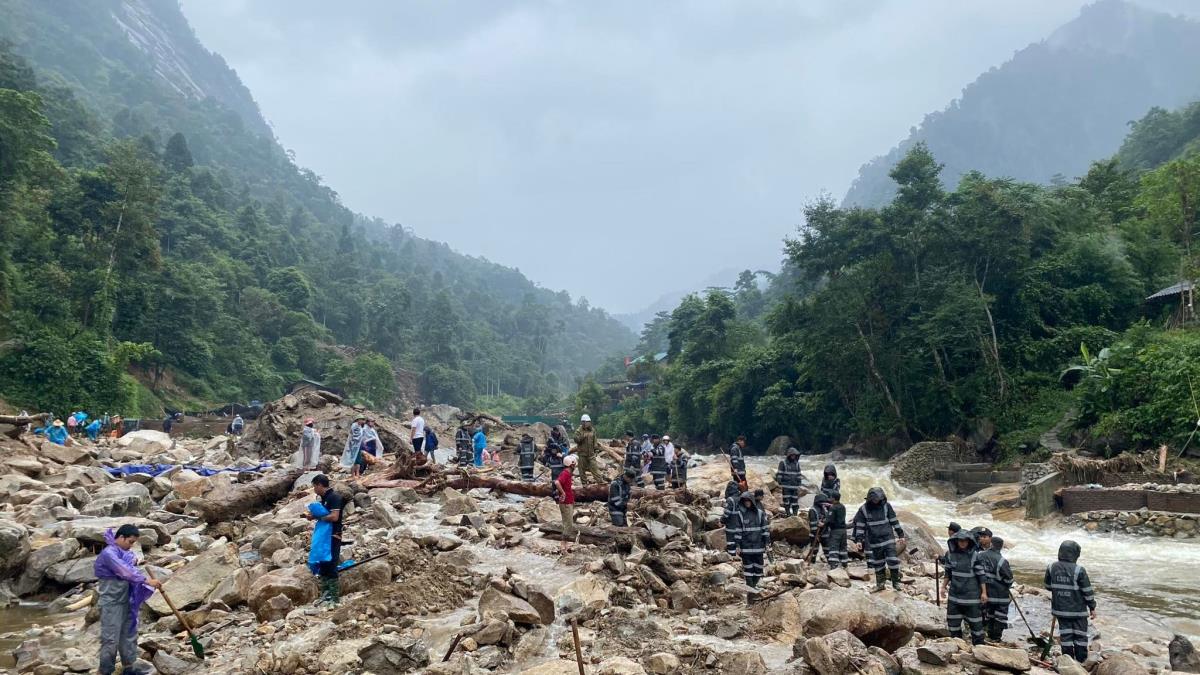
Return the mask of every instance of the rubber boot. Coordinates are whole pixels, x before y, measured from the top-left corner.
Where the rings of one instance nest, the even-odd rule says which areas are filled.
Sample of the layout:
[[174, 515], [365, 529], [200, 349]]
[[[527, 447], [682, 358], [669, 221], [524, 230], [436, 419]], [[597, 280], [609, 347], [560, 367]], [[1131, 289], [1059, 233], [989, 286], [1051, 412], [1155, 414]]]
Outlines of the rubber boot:
[[329, 580], [329, 605], [332, 607], [338, 607], [340, 600], [340, 579], [334, 578]]
[[876, 571], [876, 585], [875, 590], [876, 592], [883, 591], [885, 587], [886, 579], [886, 569], [880, 569]]
[[891, 582], [894, 589], [898, 591], [901, 590], [900, 579], [901, 581], [901, 574], [899, 569], [890, 569]]
[[318, 577], [317, 582], [319, 590], [319, 593], [313, 604], [319, 607], [325, 604], [328, 600], [329, 595], [328, 586], [328, 580], [322, 577]]

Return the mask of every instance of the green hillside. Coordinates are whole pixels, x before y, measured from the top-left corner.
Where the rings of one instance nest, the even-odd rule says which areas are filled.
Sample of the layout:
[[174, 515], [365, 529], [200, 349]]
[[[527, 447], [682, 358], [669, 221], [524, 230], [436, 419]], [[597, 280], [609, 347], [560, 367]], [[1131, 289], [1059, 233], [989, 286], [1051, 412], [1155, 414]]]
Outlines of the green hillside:
[[161, 401], [194, 404], [275, 397], [284, 383], [300, 376], [342, 383], [361, 401], [383, 406], [395, 397], [394, 367], [420, 373], [421, 400], [469, 404], [490, 388], [546, 406], [601, 362], [600, 356], [632, 346], [633, 335], [605, 312], [531, 283], [516, 270], [464, 255], [396, 226], [354, 214], [313, 172], [298, 167], [270, 133], [249, 93], [223, 61], [199, 45], [174, 0], [0, 0], [0, 108], [0, 294], [0, 396], [17, 406], [152, 411]]

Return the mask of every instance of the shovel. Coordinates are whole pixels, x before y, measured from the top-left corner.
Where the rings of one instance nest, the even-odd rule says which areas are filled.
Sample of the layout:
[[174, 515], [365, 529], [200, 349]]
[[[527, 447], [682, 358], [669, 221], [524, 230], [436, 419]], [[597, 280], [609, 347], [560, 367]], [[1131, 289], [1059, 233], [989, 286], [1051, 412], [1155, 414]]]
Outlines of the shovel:
[[[1030, 635], [1028, 642], [1038, 648], [1043, 650], [1044, 654], [1048, 655], [1050, 643], [1052, 642], [1052, 638], [1037, 636], [1032, 629], [1015, 596], [1010, 596], [1012, 601], [1028, 630]], [[1043, 655], [1043, 660], [1046, 658]]]
[[[166, 593], [164, 587], [160, 586], [158, 590], [162, 595], [163, 599], [179, 621], [189, 636], [189, 641], [194, 654], [199, 658], [203, 660], [205, 657], [204, 649], [196, 637], [186, 619], [175, 606]], [[151, 579], [155, 579], [154, 574], [148, 565], [146, 569], [147, 574]]]

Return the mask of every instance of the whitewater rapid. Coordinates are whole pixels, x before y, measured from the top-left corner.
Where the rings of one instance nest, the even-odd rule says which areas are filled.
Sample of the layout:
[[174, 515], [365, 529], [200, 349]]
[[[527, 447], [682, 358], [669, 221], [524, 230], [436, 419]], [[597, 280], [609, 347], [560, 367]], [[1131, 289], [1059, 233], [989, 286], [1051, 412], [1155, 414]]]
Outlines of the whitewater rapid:
[[[1055, 560], [1060, 542], [1071, 538], [1082, 545], [1081, 563], [1086, 567], [1098, 593], [1100, 625], [1156, 637], [1178, 633], [1194, 637], [1200, 634], [1200, 541], [1142, 537], [1110, 533], [1089, 533], [1080, 528], [1061, 525], [1042, 526], [1027, 521], [997, 521], [989, 515], [959, 515], [955, 502], [937, 498], [926, 492], [903, 487], [892, 480], [890, 467], [878, 461], [854, 459], [836, 462], [842, 482], [842, 496], [850, 518], [871, 486], [883, 487], [896, 508], [907, 510], [926, 520], [940, 537], [952, 520], [967, 528], [984, 525], [1006, 540], [1005, 553], [1019, 581], [1040, 587], [1046, 566]], [[802, 457], [805, 477], [818, 482], [828, 455]], [[765, 474], [773, 474], [780, 457], [749, 457], [746, 463]], [[1043, 618], [1045, 607], [1026, 607], [1026, 612]], [[1014, 611], [1012, 620], [1019, 621]]]

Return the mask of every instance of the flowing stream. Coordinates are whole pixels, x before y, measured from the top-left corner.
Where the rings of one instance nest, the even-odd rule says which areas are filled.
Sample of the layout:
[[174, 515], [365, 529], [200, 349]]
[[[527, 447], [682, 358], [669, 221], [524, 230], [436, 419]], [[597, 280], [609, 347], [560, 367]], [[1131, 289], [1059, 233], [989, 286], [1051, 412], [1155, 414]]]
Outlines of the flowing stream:
[[[1058, 544], [1067, 539], [1075, 540], [1083, 547], [1080, 562], [1086, 567], [1098, 595], [1098, 625], [1111, 631], [1128, 631], [1133, 638], [1139, 635], [1169, 638], [1173, 632], [1195, 637], [1200, 636], [1200, 576], [1195, 566], [1200, 558], [1200, 541], [1137, 537], [1120, 534], [1098, 534], [1063, 525], [1041, 525], [1024, 521], [998, 521], [988, 515], [969, 516], [956, 513], [956, 503], [934, 497], [928, 493], [900, 486], [892, 480], [889, 466], [877, 461], [855, 459], [836, 463], [842, 483], [842, 498], [850, 519], [871, 486], [883, 487], [894, 507], [914, 513], [930, 524], [936, 534], [942, 535], [949, 521], [956, 521], [966, 528], [983, 524], [1005, 540], [1005, 553], [1019, 582], [1041, 587], [1045, 566], [1057, 559]], [[802, 457], [806, 478], [818, 480], [829, 456]], [[746, 462], [758, 471], [774, 473], [779, 457], [752, 457]], [[1045, 606], [1024, 607], [1031, 620], [1046, 618]], [[1019, 621], [1014, 609], [1011, 618], [1015, 627]]]

